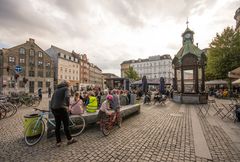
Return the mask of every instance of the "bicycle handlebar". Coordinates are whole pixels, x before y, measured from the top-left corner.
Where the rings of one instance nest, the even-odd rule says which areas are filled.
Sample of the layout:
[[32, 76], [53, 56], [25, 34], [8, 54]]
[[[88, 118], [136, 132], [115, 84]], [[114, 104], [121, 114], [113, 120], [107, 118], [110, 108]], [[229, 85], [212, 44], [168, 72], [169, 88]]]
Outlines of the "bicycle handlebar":
[[35, 110], [37, 110], [43, 112], [51, 112], [48, 110], [43, 110], [36, 108], [32, 108]]

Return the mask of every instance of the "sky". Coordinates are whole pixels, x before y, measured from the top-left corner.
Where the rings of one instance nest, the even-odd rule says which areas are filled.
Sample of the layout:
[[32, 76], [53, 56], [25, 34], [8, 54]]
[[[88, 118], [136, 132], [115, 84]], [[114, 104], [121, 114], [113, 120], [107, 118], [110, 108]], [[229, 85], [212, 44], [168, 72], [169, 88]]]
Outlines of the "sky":
[[33, 38], [38, 45], [44, 50], [48, 49], [52, 44], [68, 51], [73, 51], [83, 54], [87, 54], [90, 62], [95, 64], [105, 72], [109, 72], [114, 73], [120, 76], [120, 65], [123, 61], [131, 59], [146, 58], [150, 56], [157, 55], [169, 54], [173, 57], [181, 47], [182, 43], [181, 34], [185, 31], [187, 18], [189, 22], [189, 28], [195, 32], [194, 39], [201, 49], [208, 47], [210, 42], [216, 35], [216, 33], [220, 33], [228, 26], [235, 28], [236, 21], [233, 19], [236, 10], [240, 7], [240, 0], [140, 0], [18, 0], [0, 0], [0, 48], [9, 48], [23, 43], [30, 38]]

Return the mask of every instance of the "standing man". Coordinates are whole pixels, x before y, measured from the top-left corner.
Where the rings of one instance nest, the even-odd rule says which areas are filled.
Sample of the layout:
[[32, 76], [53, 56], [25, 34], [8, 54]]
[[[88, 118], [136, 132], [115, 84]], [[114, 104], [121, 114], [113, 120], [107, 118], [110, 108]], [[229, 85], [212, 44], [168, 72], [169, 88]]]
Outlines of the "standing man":
[[41, 102], [42, 99], [42, 89], [40, 87], [38, 90], [38, 95]]
[[57, 87], [52, 97], [51, 103], [50, 107], [55, 118], [56, 125], [55, 130], [57, 144], [57, 148], [61, 146], [61, 139], [60, 134], [61, 122], [63, 122], [64, 127], [64, 131], [66, 136], [68, 140], [67, 144], [69, 145], [74, 143], [77, 142], [75, 139], [73, 139], [70, 133], [69, 126], [69, 116], [67, 110], [67, 109], [69, 106], [70, 102], [70, 98], [69, 89], [70, 83], [67, 81], [62, 81]]
[[52, 97], [51, 96], [51, 89], [52, 88], [48, 87], [48, 98]]

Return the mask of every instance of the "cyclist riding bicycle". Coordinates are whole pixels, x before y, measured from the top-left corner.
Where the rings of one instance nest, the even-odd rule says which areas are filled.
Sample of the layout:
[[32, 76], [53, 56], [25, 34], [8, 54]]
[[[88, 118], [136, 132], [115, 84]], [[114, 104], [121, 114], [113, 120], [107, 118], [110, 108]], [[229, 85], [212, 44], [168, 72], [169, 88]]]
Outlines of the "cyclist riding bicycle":
[[112, 110], [110, 108], [110, 103], [113, 99], [113, 96], [111, 95], [107, 95], [106, 99], [102, 104], [99, 110], [98, 115], [98, 122], [96, 123], [99, 123], [101, 119], [107, 118], [106, 117], [107, 115], [111, 115], [113, 113], [108, 110]]

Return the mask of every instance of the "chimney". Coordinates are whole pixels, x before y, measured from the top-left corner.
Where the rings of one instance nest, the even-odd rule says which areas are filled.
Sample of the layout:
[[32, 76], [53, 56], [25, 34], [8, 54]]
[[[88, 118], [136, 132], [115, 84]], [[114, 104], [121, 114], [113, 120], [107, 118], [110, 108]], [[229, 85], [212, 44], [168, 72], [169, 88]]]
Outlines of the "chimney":
[[198, 47], [198, 43], [196, 43], [197, 48]]
[[31, 38], [29, 38], [29, 42], [31, 43], [35, 43], [35, 40]]

